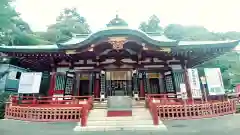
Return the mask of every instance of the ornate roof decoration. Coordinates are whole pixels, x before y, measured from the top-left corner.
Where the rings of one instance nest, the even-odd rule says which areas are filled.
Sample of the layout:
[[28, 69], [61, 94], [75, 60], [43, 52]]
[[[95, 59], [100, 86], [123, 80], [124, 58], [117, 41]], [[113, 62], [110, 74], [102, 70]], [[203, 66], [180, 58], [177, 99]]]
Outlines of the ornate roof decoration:
[[118, 50], [123, 49], [123, 46], [126, 41], [127, 38], [125, 37], [109, 37], [108, 42], [112, 44], [113, 48], [113, 49]]
[[119, 17], [118, 13], [115, 18], [110, 21], [107, 25], [107, 27], [115, 27], [119, 26], [126, 27], [128, 26], [128, 23], [124, 20], [120, 18]]

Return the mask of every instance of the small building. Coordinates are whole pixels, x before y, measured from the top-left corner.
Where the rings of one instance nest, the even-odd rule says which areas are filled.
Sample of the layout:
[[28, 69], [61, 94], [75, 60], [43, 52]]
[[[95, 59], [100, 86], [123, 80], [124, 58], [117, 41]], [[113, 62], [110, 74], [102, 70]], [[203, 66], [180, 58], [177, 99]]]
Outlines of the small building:
[[0, 93], [4, 91], [10, 91], [17, 92], [19, 83], [19, 80], [22, 72], [28, 72], [29, 70], [9, 64], [0, 64], [0, 69], [1, 73], [0, 80]]

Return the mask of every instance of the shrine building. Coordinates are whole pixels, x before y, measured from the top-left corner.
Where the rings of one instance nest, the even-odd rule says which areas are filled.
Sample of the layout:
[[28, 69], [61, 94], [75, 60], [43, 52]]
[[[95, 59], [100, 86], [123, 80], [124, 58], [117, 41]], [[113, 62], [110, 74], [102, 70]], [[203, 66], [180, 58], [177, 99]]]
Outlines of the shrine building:
[[111, 96], [131, 96], [135, 93], [144, 98], [146, 94], [162, 94], [175, 93], [180, 91], [180, 84], [184, 83], [188, 86], [187, 74], [186, 70], [230, 51], [238, 45], [239, 41], [178, 41], [169, 39], [163, 35], [152, 33], [146, 33], [136, 29], [132, 29], [128, 27], [126, 22], [118, 17], [115, 17], [105, 29], [92, 33], [88, 35], [76, 34], [69, 40], [65, 42], [51, 45], [23, 46], [0, 46], [0, 51], [2, 55], [10, 59], [15, 66], [21, 67], [38, 72], [43, 72], [42, 82], [40, 90], [40, 94], [47, 96], [60, 95], [65, 95], [85, 96], [92, 95], [98, 99], [100, 95]]

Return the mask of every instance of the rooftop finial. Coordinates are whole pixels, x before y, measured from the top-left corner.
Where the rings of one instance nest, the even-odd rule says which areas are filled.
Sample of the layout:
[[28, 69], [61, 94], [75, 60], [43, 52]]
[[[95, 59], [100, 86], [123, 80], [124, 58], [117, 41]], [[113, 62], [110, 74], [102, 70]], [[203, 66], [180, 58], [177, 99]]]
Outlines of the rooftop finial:
[[116, 18], [119, 18], [119, 10], [116, 10]]

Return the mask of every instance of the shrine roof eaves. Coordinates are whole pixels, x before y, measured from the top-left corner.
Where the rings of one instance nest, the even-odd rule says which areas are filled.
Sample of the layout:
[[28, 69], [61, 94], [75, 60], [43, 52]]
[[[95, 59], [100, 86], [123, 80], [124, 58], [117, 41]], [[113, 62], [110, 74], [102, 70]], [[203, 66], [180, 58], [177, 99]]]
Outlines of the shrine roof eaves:
[[73, 35], [73, 38], [63, 43], [50, 45], [37, 45], [15, 46], [0, 46], [0, 52], [29, 52], [27, 53], [36, 52], [59, 52], [63, 50], [71, 49], [75, 49], [86, 45], [90, 45], [96, 43], [99, 39], [111, 37], [123, 36], [128, 37], [128, 36], [132, 36], [136, 37], [136, 40], [140, 40], [146, 44], [147, 45], [153, 45], [160, 48], [163, 47], [169, 47], [175, 49], [173, 50], [183, 49], [204, 48], [214, 47], [212, 48], [226, 47], [233, 48], [239, 44], [239, 40], [229, 41], [178, 41], [170, 39], [165, 36], [160, 34], [161, 33], [145, 33], [139, 30], [126, 28], [127, 27], [109, 27], [111, 28], [101, 30], [93, 33], [91, 34], [77, 34]]
[[163, 35], [158, 34], [154, 33], [146, 33], [139, 30], [126, 28], [127, 27], [109, 27], [111, 28], [104, 29], [88, 35], [84, 35], [80, 34], [80, 35], [77, 34], [73, 36], [73, 38], [63, 43], [59, 43], [58, 45], [62, 48], [71, 47], [78, 47], [95, 43], [102, 38], [115, 37], [121, 36], [126, 37], [136, 37], [140, 40], [146, 43], [146, 44], [150, 44], [158, 46], [176, 46], [178, 41], [169, 39]]
[[[204, 48], [220, 48], [222, 47], [239, 48], [240, 44], [238, 40], [233, 40], [235, 41], [181, 41], [177, 44], [178, 45], [172, 48], [175, 50], [182, 49], [186, 50], [185, 49], [189, 50], [187, 49]], [[0, 52], [24, 52], [28, 53], [41, 52], [59, 52], [66, 49], [61, 48], [56, 44], [52, 45], [39, 45], [19, 46], [0, 46]], [[236, 50], [240, 50], [240, 49], [238, 49]]]

